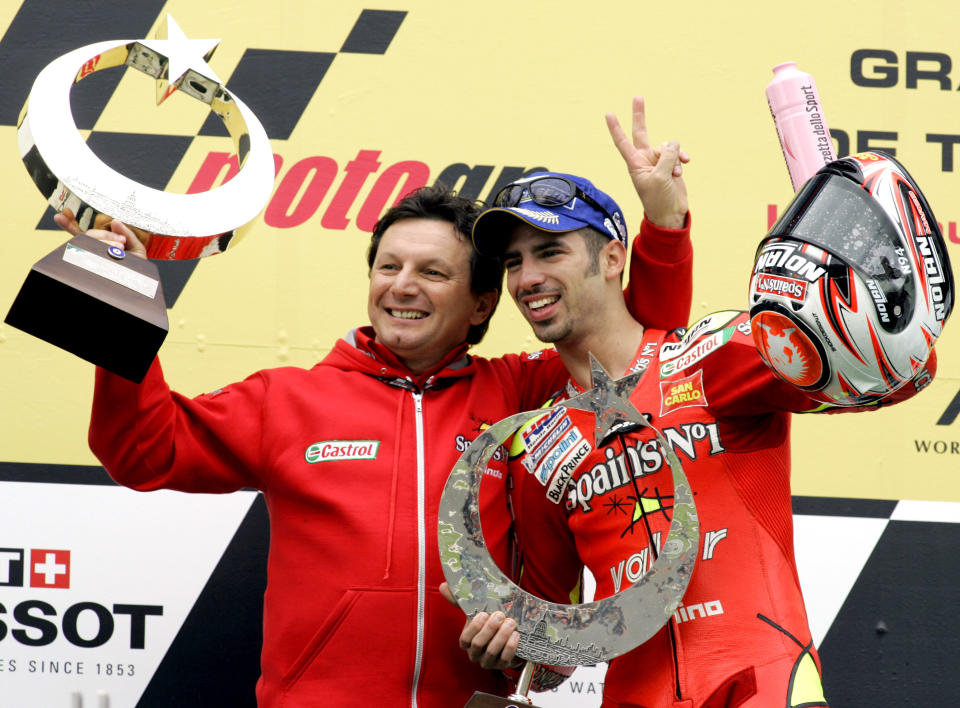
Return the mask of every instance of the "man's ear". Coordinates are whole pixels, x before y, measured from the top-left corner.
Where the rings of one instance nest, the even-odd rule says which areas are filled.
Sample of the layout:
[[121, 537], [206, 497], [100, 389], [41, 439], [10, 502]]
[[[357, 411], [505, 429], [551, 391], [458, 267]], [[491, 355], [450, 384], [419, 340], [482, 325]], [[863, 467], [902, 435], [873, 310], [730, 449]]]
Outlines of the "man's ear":
[[620, 280], [621, 276], [625, 269], [627, 261], [627, 253], [626, 249], [620, 241], [611, 239], [604, 247], [599, 254], [599, 263], [601, 272], [605, 279], [615, 279]]
[[486, 321], [490, 316], [495, 308], [499, 298], [499, 294], [495, 291], [488, 291], [477, 296], [474, 311], [471, 313], [470, 324], [474, 326], [479, 325]]

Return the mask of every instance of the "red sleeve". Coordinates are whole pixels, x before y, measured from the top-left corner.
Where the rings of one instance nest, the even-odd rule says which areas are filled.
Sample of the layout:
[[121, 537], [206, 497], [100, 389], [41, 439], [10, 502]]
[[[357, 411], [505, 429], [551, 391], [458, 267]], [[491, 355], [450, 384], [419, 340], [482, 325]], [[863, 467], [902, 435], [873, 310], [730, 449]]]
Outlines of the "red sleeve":
[[510, 354], [490, 360], [504, 384], [516, 392], [518, 407], [517, 412], [538, 409], [564, 386], [569, 376], [556, 349], [548, 349], [530, 353]]
[[568, 604], [580, 602], [582, 566], [571, 530], [568, 525], [564, 499], [555, 504], [546, 497], [545, 487], [537, 482], [533, 475], [528, 474], [518, 459], [511, 462], [511, 498], [516, 524], [521, 573], [518, 585], [538, 597], [557, 603]]
[[628, 308], [635, 319], [648, 328], [670, 330], [688, 325], [692, 299], [692, 279], [693, 257], [690, 235], [691, 218], [688, 211], [684, 227], [676, 230], [659, 228], [644, 218], [639, 234], [634, 240], [630, 264], [630, 273], [625, 295]]
[[262, 375], [255, 374], [243, 382], [192, 400], [171, 391], [165, 380], [158, 359], [154, 361], [144, 380], [138, 385], [97, 367], [88, 441], [91, 449], [111, 476], [121, 484], [143, 491], [167, 488], [196, 492], [228, 492], [247, 487], [262, 487], [254, 470], [260, 470], [261, 410], [265, 384]]

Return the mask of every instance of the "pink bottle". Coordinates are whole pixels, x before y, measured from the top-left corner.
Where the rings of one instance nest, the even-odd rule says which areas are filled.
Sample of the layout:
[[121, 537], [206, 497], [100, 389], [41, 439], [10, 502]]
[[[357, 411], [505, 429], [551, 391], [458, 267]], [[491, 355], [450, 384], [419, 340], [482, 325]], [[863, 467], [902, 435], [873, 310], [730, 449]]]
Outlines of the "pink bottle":
[[794, 191], [798, 190], [821, 167], [836, 159], [822, 105], [813, 77], [809, 74], [798, 70], [795, 62], [784, 62], [773, 67], [774, 77], [766, 87], [766, 95], [778, 134]]

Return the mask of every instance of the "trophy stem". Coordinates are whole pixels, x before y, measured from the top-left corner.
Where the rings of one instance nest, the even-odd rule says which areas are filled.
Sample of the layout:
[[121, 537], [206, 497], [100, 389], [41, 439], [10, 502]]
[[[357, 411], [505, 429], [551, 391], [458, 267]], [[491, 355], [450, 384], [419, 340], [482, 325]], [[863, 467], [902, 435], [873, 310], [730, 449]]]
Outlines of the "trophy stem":
[[534, 662], [527, 660], [524, 664], [523, 668], [517, 682], [517, 688], [515, 692], [509, 695], [509, 699], [527, 704], [532, 706], [532, 702], [527, 696], [533, 676], [535, 666]]
[[475, 692], [464, 708], [536, 708], [531, 699], [527, 697], [532, 679], [535, 666], [534, 662], [526, 661], [517, 682], [517, 688], [515, 692], [504, 698], [481, 692]]

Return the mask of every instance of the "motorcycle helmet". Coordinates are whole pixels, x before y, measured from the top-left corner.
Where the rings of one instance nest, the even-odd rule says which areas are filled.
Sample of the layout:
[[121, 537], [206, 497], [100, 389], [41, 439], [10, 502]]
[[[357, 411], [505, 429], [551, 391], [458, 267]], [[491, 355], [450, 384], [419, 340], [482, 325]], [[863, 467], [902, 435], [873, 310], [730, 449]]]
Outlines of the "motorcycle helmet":
[[777, 375], [824, 403], [845, 406], [863, 405], [888, 395], [910, 381], [923, 366], [953, 307], [953, 280], [946, 245], [934, 215], [915, 181], [897, 160], [881, 152], [866, 152], [836, 160], [822, 168], [805, 184], [759, 245], [749, 291], [752, 335], [761, 356]]

